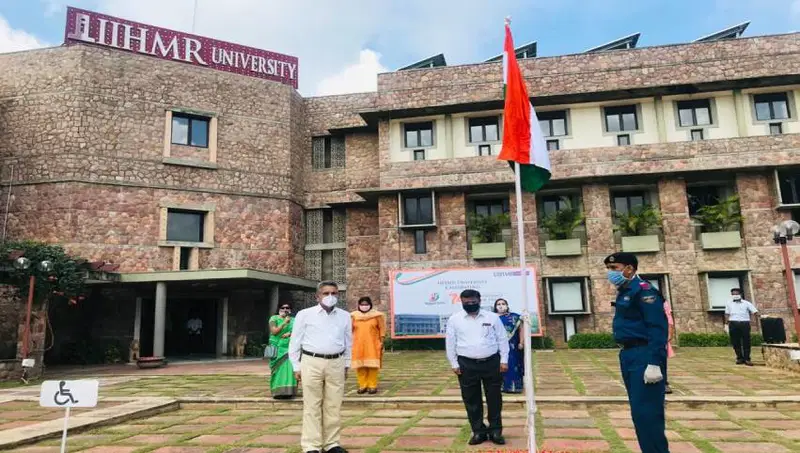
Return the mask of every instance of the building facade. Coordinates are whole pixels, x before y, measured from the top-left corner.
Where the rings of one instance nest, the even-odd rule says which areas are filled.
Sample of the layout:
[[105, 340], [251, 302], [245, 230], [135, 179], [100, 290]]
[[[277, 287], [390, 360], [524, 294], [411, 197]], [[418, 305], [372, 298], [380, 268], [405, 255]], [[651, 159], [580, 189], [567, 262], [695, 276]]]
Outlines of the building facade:
[[[86, 45], [72, 46], [0, 55], [0, 134], [4, 215], [8, 239], [30, 239], [63, 244], [69, 252], [93, 260], [119, 263], [120, 282], [95, 286], [85, 304], [93, 315], [80, 332], [68, 324], [54, 328], [57, 345], [84, 337], [141, 341], [142, 354], [229, 353], [243, 335], [260, 336], [279, 299], [307, 305], [316, 280], [332, 279], [341, 283], [347, 307], [366, 294], [388, 311], [391, 270], [516, 265], [515, 219], [490, 243], [474, 243], [477, 217], [514, 212], [513, 173], [496, 157], [502, 144], [502, 71], [500, 62], [410, 69], [378, 75], [378, 92], [304, 99], [289, 85]], [[519, 60], [550, 151], [554, 178], [542, 192], [522, 196], [527, 258], [537, 269], [545, 332], [560, 344], [576, 332], [609, 332], [614, 291], [606, 281], [602, 259], [616, 250], [636, 250], [640, 259], [640, 273], [655, 283], [672, 303], [678, 332], [722, 332], [722, 308], [731, 287], [740, 287], [764, 314], [784, 318], [787, 331], [792, 325], [780, 251], [773, 241], [773, 225], [800, 215], [800, 34], [791, 34]], [[741, 214], [719, 231], [698, 221], [698, 215], [733, 199], [737, 196]], [[184, 343], [182, 329], [190, 317], [200, 317], [208, 328], [199, 351]], [[619, 227], [645, 210], [657, 218], [640, 229]], [[555, 219], [569, 210], [576, 226], [564, 234]], [[792, 267], [800, 271], [800, 248], [791, 247]]]

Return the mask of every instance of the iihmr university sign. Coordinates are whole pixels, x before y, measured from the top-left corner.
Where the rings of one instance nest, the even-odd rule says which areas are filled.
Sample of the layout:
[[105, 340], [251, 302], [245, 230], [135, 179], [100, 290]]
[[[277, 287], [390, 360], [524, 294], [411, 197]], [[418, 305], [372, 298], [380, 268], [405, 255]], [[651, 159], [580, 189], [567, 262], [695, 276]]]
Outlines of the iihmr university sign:
[[280, 82], [298, 88], [298, 59], [291, 56], [161, 28], [117, 18], [71, 7], [68, 7], [65, 31], [65, 44], [86, 43], [214, 69]]

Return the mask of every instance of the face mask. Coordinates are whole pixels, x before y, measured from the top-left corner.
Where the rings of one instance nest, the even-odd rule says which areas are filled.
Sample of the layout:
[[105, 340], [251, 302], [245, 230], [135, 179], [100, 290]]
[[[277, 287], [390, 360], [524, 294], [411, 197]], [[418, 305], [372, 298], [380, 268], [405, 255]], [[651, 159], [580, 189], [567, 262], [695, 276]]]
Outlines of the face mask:
[[497, 307], [497, 312], [503, 314], [508, 312], [508, 308], [507, 306], [499, 305]]
[[334, 307], [336, 304], [338, 300], [337, 296], [332, 295], [328, 295], [328, 296], [323, 297], [321, 301], [322, 305], [328, 308]]
[[363, 312], [367, 312], [372, 308], [368, 305], [359, 305], [359, 311]]
[[742, 297], [741, 295], [733, 295], [732, 298], [733, 300], [739, 302], [737, 301], [741, 301]]
[[462, 306], [466, 312], [471, 314], [474, 313], [478, 312], [480, 309], [480, 304], [463, 304]]
[[629, 280], [624, 276], [623, 271], [613, 270], [608, 270], [607, 277], [608, 281], [618, 287], [623, 285]]

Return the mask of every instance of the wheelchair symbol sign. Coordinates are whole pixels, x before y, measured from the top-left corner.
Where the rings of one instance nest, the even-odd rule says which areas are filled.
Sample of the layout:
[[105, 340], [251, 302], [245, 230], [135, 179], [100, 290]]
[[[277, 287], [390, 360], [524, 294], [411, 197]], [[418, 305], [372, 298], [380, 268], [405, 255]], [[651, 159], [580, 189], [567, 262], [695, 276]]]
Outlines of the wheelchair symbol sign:
[[99, 382], [96, 380], [59, 380], [57, 381], [46, 381], [42, 383], [40, 395], [40, 406], [45, 407], [58, 407], [62, 408], [75, 407], [96, 407], [98, 398]]

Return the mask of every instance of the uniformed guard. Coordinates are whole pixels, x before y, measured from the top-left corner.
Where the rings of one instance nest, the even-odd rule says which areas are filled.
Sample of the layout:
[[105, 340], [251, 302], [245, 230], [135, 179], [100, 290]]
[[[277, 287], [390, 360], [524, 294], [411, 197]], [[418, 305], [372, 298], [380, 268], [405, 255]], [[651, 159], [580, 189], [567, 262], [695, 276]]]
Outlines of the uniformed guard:
[[621, 347], [620, 356], [620, 366], [623, 379], [628, 395], [632, 418], [642, 453], [669, 453], [669, 448], [665, 433], [665, 394], [664, 375], [666, 371], [666, 345], [668, 334], [668, 326], [661, 294], [647, 282], [637, 276], [638, 260], [634, 254], [620, 252], [608, 256], [604, 261], [608, 274], [608, 280], [616, 286], [618, 292], [615, 303], [615, 314], [613, 320], [613, 332], [615, 340]]

